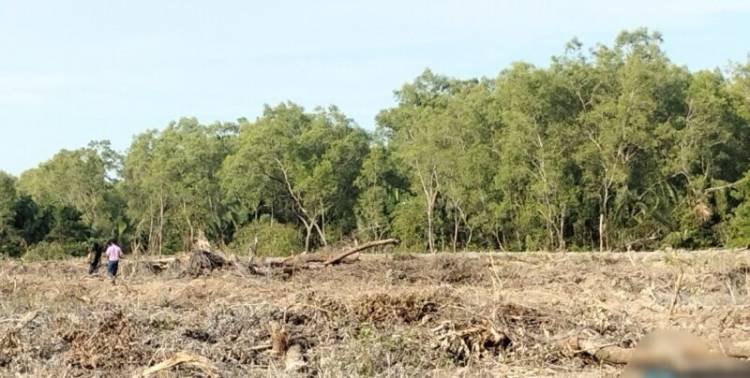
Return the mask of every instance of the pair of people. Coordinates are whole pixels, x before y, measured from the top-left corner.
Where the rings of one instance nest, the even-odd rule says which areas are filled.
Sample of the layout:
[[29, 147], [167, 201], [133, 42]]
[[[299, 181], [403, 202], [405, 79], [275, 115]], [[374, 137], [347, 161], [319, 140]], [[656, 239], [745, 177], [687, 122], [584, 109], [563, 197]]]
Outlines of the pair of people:
[[108, 276], [114, 281], [117, 275], [119, 262], [123, 253], [121, 248], [115, 239], [113, 239], [103, 246], [97, 242], [93, 242], [90, 254], [90, 259], [89, 274], [95, 273], [98, 269], [101, 259], [103, 252], [107, 257], [108, 262], [107, 267]]

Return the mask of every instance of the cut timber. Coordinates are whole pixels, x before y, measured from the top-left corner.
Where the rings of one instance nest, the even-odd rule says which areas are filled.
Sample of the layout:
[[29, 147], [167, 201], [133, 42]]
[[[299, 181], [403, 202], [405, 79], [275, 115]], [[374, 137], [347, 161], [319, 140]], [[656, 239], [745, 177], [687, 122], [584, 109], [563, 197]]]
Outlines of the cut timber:
[[164, 370], [180, 365], [186, 365], [201, 370], [206, 375], [210, 377], [218, 376], [217, 373], [218, 369], [207, 359], [204, 357], [192, 355], [184, 352], [177, 352], [174, 356], [169, 359], [144, 370], [140, 377], [148, 377]]
[[387, 239], [369, 242], [355, 247], [345, 252], [340, 255], [326, 261], [324, 263], [325, 266], [338, 264], [342, 261], [347, 257], [351, 255], [362, 251], [368, 249], [380, 246], [389, 245], [396, 245], [400, 243], [398, 239], [392, 239]]

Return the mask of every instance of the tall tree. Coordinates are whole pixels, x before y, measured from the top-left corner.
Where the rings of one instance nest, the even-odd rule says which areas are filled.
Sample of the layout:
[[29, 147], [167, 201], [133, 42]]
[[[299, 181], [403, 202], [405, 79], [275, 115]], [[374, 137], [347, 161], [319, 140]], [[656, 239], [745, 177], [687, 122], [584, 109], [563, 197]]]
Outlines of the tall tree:
[[114, 189], [120, 157], [109, 146], [109, 142], [93, 142], [90, 147], [70, 151], [63, 150], [36, 168], [24, 172], [18, 180], [18, 191], [30, 195], [40, 206], [69, 207], [79, 211], [83, 222], [92, 226], [97, 234], [108, 237], [116, 236], [122, 228], [123, 218], [121, 202]]
[[218, 124], [207, 126], [199, 124], [195, 118], [184, 118], [171, 124], [161, 132], [150, 131], [136, 137], [128, 152], [123, 168], [124, 181], [122, 190], [127, 200], [129, 214], [135, 225], [137, 241], [142, 243], [144, 248], [159, 254], [165, 249], [172, 252], [181, 248], [191, 249], [196, 239], [202, 232], [215, 241], [222, 241], [225, 221], [223, 199], [219, 185], [218, 172], [224, 159], [229, 153], [236, 128], [231, 125]]
[[[351, 231], [354, 227], [353, 205], [358, 193], [354, 183], [368, 149], [368, 135], [333, 106], [327, 110], [319, 109], [313, 113], [306, 113], [303, 108], [290, 102], [273, 108], [267, 106], [263, 114], [255, 123], [242, 125], [236, 152], [227, 158], [222, 169], [221, 178], [222, 186], [229, 197], [235, 199], [248, 214], [259, 213], [263, 207], [274, 216], [282, 216], [283, 221], [298, 222], [304, 226], [305, 236], [305, 250], [310, 250], [314, 244], [326, 245], [328, 241], [327, 230], [331, 226], [341, 232]], [[290, 215], [296, 219], [284, 219]]]

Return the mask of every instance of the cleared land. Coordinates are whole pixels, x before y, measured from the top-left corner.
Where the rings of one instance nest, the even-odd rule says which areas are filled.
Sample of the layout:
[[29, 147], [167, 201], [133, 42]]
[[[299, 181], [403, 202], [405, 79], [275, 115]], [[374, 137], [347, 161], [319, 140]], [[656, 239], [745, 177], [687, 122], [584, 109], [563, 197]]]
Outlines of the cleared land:
[[403, 255], [364, 255], [345, 264], [307, 269], [268, 269], [264, 275], [247, 267], [247, 261], [237, 260], [229, 267], [194, 277], [189, 274], [188, 256], [156, 265], [138, 260], [124, 261], [117, 286], [100, 277], [88, 277], [84, 260], [25, 264], [15, 261], [0, 262], [0, 376], [142, 376], [295, 376], [613, 376], [623, 371], [625, 365], [599, 353], [603, 347], [626, 352], [655, 329], [676, 328], [692, 333], [729, 355], [732, 343], [750, 340], [750, 251], [705, 251], [692, 253], [662, 252], [623, 254], [554, 253]]

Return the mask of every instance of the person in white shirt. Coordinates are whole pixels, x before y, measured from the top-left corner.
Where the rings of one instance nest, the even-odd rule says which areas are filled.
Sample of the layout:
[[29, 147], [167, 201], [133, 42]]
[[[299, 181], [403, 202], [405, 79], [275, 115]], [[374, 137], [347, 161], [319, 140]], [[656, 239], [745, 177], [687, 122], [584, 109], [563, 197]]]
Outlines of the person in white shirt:
[[108, 269], [107, 267], [108, 274], [114, 283], [118, 270], [118, 265], [123, 253], [121, 248], [114, 239], [109, 242], [105, 253], [108, 259]]

